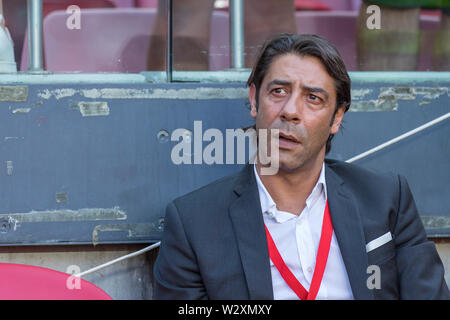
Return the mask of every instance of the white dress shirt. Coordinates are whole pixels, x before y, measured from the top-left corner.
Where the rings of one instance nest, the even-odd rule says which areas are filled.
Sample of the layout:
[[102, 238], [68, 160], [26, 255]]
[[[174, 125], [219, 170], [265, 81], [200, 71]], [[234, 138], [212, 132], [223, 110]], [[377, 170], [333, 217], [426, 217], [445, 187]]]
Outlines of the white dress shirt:
[[[254, 167], [264, 221], [284, 261], [300, 283], [308, 292], [312, 280], [321, 233], [324, 213], [327, 197], [325, 174], [325, 166], [323, 165], [319, 178], [311, 193], [306, 200], [306, 205], [300, 215], [278, 210], [275, 203], [260, 179], [255, 166]], [[329, 254], [321, 285], [316, 299], [354, 299], [346, 270], [334, 231], [333, 232]], [[271, 260], [270, 261], [274, 300], [283, 300], [299, 299], [293, 290], [287, 284]]]

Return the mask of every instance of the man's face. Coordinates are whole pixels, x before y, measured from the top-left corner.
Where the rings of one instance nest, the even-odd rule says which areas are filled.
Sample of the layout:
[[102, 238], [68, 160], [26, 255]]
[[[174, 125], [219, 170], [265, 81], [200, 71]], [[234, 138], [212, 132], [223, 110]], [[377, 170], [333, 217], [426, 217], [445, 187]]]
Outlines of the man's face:
[[271, 129], [279, 129], [279, 169], [291, 172], [301, 168], [307, 169], [324, 160], [326, 142], [329, 135], [337, 133], [344, 113], [344, 108], [340, 108], [336, 114], [333, 123], [331, 124], [336, 104], [336, 92], [333, 79], [327, 72], [320, 60], [316, 57], [308, 56], [301, 57], [294, 54], [285, 54], [275, 58], [269, 68], [259, 90], [259, 100], [258, 111], [256, 107], [256, 86], [251, 85], [249, 92], [251, 106], [251, 116], [256, 119], [256, 129], [268, 129], [269, 135]]

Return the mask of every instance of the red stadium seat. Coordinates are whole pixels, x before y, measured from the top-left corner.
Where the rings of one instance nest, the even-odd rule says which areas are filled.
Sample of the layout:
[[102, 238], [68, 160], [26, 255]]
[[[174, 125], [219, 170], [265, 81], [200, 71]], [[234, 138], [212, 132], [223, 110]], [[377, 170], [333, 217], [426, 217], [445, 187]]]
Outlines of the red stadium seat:
[[135, 0], [108, 0], [111, 2], [116, 6], [114, 7], [121, 8], [130, 8], [135, 7]]
[[0, 272], [1, 276], [0, 295], [0, 300], [112, 300], [110, 296], [93, 284], [85, 280], [81, 279], [72, 280], [71, 275], [65, 273], [46, 268], [28, 265], [5, 263], [0, 263]]
[[[319, 35], [324, 37], [331, 41], [337, 48], [341, 54], [346, 65], [349, 71], [357, 71], [356, 31], [357, 23], [358, 11], [296, 11], [297, 33], [310, 33]], [[417, 71], [424, 71], [432, 69], [432, 54], [434, 37], [439, 25], [439, 17], [425, 16], [420, 16], [420, 28], [422, 33], [421, 40], [421, 46], [419, 56], [419, 63]]]
[[[309, 33], [321, 35], [328, 39], [335, 44], [343, 57], [348, 69], [354, 71], [356, 70], [356, 22], [358, 11], [296, 11], [297, 33]], [[229, 43], [229, 26], [228, 13], [221, 11], [215, 11], [212, 18], [211, 33], [210, 62], [210, 70], [220, 70], [230, 68]]]
[[331, 7], [325, 4], [321, 1], [313, 0], [295, 0], [294, 5], [295, 5], [295, 9], [300, 11], [301, 10], [331, 10]]
[[[147, 58], [153, 26], [156, 16], [156, 9], [140, 8], [118, 8], [114, 9], [87, 9], [82, 11], [82, 28], [78, 30], [70, 30], [64, 26], [68, 17], [66, 11], [56, 11], [47, 16], [44, 22], [44, 54], [47, 70], [55, 72], [116, 72], [133, 73], [145, 71], [147, 62]], [[299, 11], [295, 13], [298, 33], [311, 33], [323, 36], [335, 44], [343, 57], [349, 71], [357, 71], [356, 34], [356, 24], [358, 11]], [[229, 43], [229, 25], [228, 12], [214, 10], [211, 19], [211, 35], [209, 55], [209, 64], [210, 70], [222, 70], [230, 67]], [[432, 60], [431, 43], [433, 36], [422, 37], [422, 46], [420, 54], [418, 70], [430, 70]], [[421, 16], [421, 29], [431, 35], [438, 29], [439, 17]]]
[[[65, 26], [67, 15], [64, 11], [57, 11], [50, 14], [44, 21], [44, 53], [47, 70], [54, 72], [114, 72], [135, 73], [145, 71], [147, 63], [147, 58], [153, 26], [157, 13], [156, 9], [142, 8], [118, 8], [113, 10], [109, 9], [90, 9], [82, 11], [82, 28], [78, 30], [71, 30], [60, 26]], [[211, 20], [210, 60], [209, 64], [211, 70], [221, 70], [229, 67], [228, 13], [214, 11]]]
[[43, 16], [45, 17], [53, 11], [60, 10], [66, 10], [69, 6], [74, 5], [78, 5], [81, 9], [96, 8], [112, 8], [116, 7], [114, 1], [106, 0], [43, 0]]
[[229, 16], [228, 12], [218, 10], [214, 10], [211, 19], [211, 35], [209, 57], [209, 66], [210, 70], [214, 71], [218, 70], [222, 70], [230, 68], [229, 24]]
[[158, 0], [136, 0], [136, 7], [147, 8], [157, 8], [158, 4]]
[[[341, 11], [345, 10], [346, 11], [355, 10], [355, 1], [353, 0], [321, 0], [318, 2], [320, 2], [324, 5], [329, 7], [331, 11], [332, 10], [339, 10]], [[356, 2], [360, 2], [361, 1], [357, 0]]]
[[[61, 10], [66, 10], [69, 6], [74, 5], [78, 5], [81, 9], [92, 8], [112, 8], [116, 7], [115, 3], [109, 0], [43, 0], [43, 15], [44, 19], [49, 14], [54, 11]], [[28, 55], [28, 45], [27, 34], [25, 34], [24, 42], [22, 52], [20, 71], [26, 71], [28, 67], [28, 63], [27, 59]]]
[[296, 14], [297, 32], [303, 34], [316, 34], [324, 37], [332, 42], [336, 46], [343, 58], [348, 70], [353, 71], [357, 70], [356, 43], [356, 23], [358, 12], [356, 11], [298, 11]]
[[117, 72], [132, 73], [144, 71], [146, 67], [150, 38], [157, 9], [116, 8], [118, 9], [90, 9], [82, 10], [82, 25], [80, 30], [70, 30], [64, 26], [68, 15], [63, 11], [56, 11], [50, 14], [44, 21], [44, 53], [47, 70], [55, 72], [81, 72], [85, 73], [98, 72]]
[[433, 54], [437, 32], [439, 28], [440, 18], [439, 16], [421, 15], [420, 22], [420, 28], [421, 32], [420, 41], [420, 53], [418, 65], [418, 71], [428, 71], [433, 70]]

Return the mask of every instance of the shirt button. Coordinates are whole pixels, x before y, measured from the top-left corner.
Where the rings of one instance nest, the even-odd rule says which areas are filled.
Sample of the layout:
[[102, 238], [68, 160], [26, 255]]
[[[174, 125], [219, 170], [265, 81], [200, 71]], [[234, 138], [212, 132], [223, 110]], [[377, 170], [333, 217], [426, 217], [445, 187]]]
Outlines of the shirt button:
[[308, 267], [307, 271], [310, 273], [312, 273], [312, 267]]

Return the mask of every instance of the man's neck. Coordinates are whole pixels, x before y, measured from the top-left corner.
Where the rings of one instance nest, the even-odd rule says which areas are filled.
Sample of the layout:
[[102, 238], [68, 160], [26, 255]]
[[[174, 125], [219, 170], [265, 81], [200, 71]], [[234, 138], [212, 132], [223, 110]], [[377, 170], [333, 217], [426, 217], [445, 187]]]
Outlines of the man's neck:
[[309, 166], [303, 167], [291, 172], [280, 169], [276, 175], [261, 175], [261, 165], [257, 160], [256, 164], [256, 168], [261, 181], [277, 206], [277, 209], [299, 215], [305, 206], [306, 200], [311, 193], [319, 178], [323, 165], [324, 160], [319, 158], [316, 162]]

